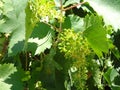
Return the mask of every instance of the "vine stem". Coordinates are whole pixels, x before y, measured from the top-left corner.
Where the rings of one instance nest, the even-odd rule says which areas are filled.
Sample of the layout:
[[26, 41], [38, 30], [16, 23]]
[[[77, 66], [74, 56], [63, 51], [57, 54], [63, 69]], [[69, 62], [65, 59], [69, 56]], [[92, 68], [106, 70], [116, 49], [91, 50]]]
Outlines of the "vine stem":
[[59, 31], [58, 28], [46, 22], [42, 22], [45, 24], [46, 24], [51, 27], [58, 32]]
[[77, 4], [76, 4], [66, 8], [62, 9], [62, 11], [66, 11], [78, 6], [86, 3], [87, 2], [82, 2]]

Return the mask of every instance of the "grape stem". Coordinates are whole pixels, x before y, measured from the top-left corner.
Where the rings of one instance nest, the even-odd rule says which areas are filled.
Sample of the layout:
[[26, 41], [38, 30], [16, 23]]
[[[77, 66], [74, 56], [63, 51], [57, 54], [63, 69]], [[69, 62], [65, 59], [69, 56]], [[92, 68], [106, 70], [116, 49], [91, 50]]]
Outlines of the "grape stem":
[[43, 22], [43, 23], [48, 25], [49, 26], [53, 28], [53, 30], [57, 30], [55, 31], [59, 32], [58, 28], [46, 22]]
[[62, 11], [66, 11], [78, 6], [81, 5], [85, 4], [87, 2], [83, 2], [76, 4], [66, 8], [62, 9]]

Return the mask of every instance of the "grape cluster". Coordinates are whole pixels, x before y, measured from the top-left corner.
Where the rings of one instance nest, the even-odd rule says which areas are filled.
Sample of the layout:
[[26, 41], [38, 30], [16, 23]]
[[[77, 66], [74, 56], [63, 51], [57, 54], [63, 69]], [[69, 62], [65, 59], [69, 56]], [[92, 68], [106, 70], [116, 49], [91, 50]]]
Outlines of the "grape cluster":
[[[71, 62], [71, 64], [69, 68], [70, 68], [71, 72], [72, 79], [74, 83], [74, 84], [77, 88], [77, 90], [84, 90], [85, 88], [85, 86], [87, 78], [87, 71], [88, 73], [87, 66], [86, 57], [90, 52], [90, 51], [87, 41], [83, 36], [83, 33], [81, 32], [77, 32], [79, 33], [74, 32], [74, 30], [69, 29], [65, 29], [62, 33], [61, 32], [59, 36], [60, 42], [58, 45], [58, 49], [59, 48], [61, 52], [63, 52], [66, 58], [70, 60], [67, 62]], [[75, 69], [73, 71], [73, 67], [77, 69]], [[70, 61], [71, 60], [73, 61]]]
[[58, 21], [62, 22], [63, 20], [63, 18], [61, 14], [60, 10], [57, 10], [55, 5], [54, 0], [29, 0], [30, 10], [31, 8], [32, 12], [36, 19], [40, 21], [44, 21], [49, 22], [49, 20], [54, 18], [58, 19]]
[[82, 32], [77, 32], [79, 33], [73, 32], [75, 31], [70, 29], [66, 29], [59, 35], [60, 43], [58, 45], [58, 49], [59, 47], [60, 51], [65, 53], [65, 57], [67, 58], [71, 57], [69, 58], [73, 57], [71, 58], [78, 58], [78, 56], [82, 58], [83, 58], [87, 55], [88, 55], [90, 51], [89, 48], [87, 41], [83, 36]]

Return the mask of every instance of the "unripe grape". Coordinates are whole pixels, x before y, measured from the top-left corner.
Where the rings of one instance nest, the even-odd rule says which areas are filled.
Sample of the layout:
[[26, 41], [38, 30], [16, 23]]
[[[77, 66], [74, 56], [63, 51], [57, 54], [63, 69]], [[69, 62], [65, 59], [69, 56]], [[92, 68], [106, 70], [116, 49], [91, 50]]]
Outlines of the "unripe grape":
[[[55, 0], [29, 0], [30, 7], [33, 13], [33, 15], [35, 18], [36, 19], [40, 21], [41, 21], [45, 22], [43, 21], [47, 22], [45, 21], [50, 22], [50, 20], [54, 19], [54, 18], [58, 19], [59, 22], [62, 22], [63, 20], [63, 16], [62, 16], [60, 11], [56, 9], [56, 7], [54, 1]], [[46, 19], [48, 20], [45, 20]]]
[[88, 55], [90, 52], [89, 47], [87, 41], [83, 36], [82, 32], [75, 33], [74, 30], [69, 29], [65, 29], [62, 33], [61, 32], [59, 36], [60, 42], [58, 45], [58, 49], [59, 47], [60, 51], [64, 53], [66, 58], [70, 60], [68, 62], [70, 63], [71, 61], [71, 64], [69, 68], [75, 67], [76, 69], [76, 71], [75, 72], [71, 72], [72, 79], [74, 83], [74, 84], [77, 88], [77, 90], [81, 90], [85, 88], [85, 86], [87, 78], [87, 72], [88, 72], [87, 68], [86, 55]]

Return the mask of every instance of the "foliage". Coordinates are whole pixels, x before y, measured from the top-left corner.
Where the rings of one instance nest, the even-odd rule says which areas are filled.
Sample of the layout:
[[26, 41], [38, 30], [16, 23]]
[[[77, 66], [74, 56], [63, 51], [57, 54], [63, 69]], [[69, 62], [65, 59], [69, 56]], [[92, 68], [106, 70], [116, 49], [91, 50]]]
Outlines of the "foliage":
[[88, 44], [84, 38], [82, 36], [82, 32], [76, 33], [72, 30], [70, 29], [66, 29], [63, 31], [64, 32], [60, 34], [59, 38], [61, 42], [58, 45], [58, 49], [59, 47], [60, 51], [65, 53], [65, 57], [71, 60], [67, 61], [72, 63], [71, 64], [69, 68], [71, 68], [68, 71], [69, 74], [71, 78], [71, 85], [74, 84], [75, 84], [75, 85], [79, 90], [83, 90], [85, 87], [85, 83], [87, 82], [85, 82], [87, 79], [87, 72], [86, 65], [87, 63], [85, 59], [85, 56], [89, 54], [90, 53], [89, 49]]
[[111, 2], [107, 0], [71, 0], [0, 0], [0, 90], [62, 90], [107, 90], [108, 88], [111, 90], [120, 90], [120, 75], [119, 71], [120, 65], [120, 49], [119, 36], [120, 38], [119, 27], [120, 23], [118, 19], [120, 18], [119, 13], [119, 4], [120, 0], [111, 0]]
[[[112, 25], [115, 30], [118, 30], [116, 29], [120, 28], [119, 24], [120, 26], [120, 22], [117, 20], [120, 18], [119, 14], [120, 12], [119, 11], [120, 5], [119, 7], [120, 1], [118, 0], [110, 0], [112, 1], [106, 0], [101, 0], [103, 1], [99, 0], [93, 1], [89, 0], [85, 0], [89, 2], [89, 3], [99, 15], [102, 15], [104, 19], [106, 25]], [[114, 20], [113, 18], [114, 16]]]

